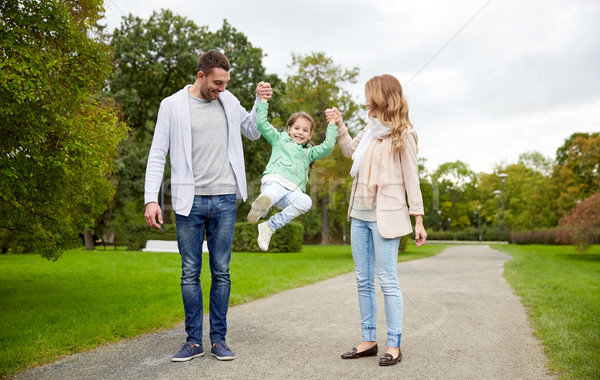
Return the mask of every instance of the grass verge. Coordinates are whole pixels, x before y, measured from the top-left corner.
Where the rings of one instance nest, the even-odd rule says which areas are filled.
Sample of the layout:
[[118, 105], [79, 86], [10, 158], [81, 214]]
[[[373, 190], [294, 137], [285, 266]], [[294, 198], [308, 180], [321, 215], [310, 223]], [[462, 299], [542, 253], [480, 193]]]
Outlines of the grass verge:
[[[78, 249], [65, 252], [59, 260], [52, 262], [35, 255], [0, 255], [0, 378], [14, 374], [29, 367], [54, 361], [61, 356], [94, 348], [101, 344], [170, 328], [184, 320], [179, 283], [181, 267], [179, 254], [113, 250], [86, 251]], [[258, 253], [233, 253], [230, 272], [232, 280], [231, 305], [240, 304], [285, 290], [317, 282], [353, 270], [353, 263], [349, 246], [304, 246], [302, 253], [280, 254]], [[418, 249], [411, 245], [398, 261], [405, 261], [431, 256], [441, 252], [446, 246], [425, 246]], [[207, 254], [204, 254], [202, 281], [206, 311], [208, 309], [210, 274]]]
[[549, 361], [550, 370], [559, 374], [560, 378], [569, 379], [600, 379], [600, 246], [592, 246], [587, 254], [579, 254], [570, 246], [514, 245], [496, 245], [492, 248], [506, 252], [515, 259], [506, 262], [504, 276], [522, 299], [531, 319], [536, 334], [543, 342]]

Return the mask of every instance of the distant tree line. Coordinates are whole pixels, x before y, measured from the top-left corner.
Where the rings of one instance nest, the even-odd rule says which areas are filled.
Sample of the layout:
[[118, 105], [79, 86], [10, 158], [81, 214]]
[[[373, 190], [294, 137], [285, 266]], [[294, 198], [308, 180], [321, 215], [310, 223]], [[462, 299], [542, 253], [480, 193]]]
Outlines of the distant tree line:
[[[254, 102], [256, 83], [269, 80], [275, 92], [269, 108], [269, 118], [276, 127], [282, 127], [290, 114], [301, 109], [310, 113], [316, 120], [315, 143], [324, 138], [326, 123], [323, 111], [333, 105], [339, 108], [352, 133], [357, 133], [364, 125], [366, 112], [345, 88], [348, 83], [357, 83], [358, 67], [344, 68], [323, 52], [291, 55], [290, 74], [285, 79], [266, 72], [263, 63], [264, 53], [224, 19], [221, 29], [212, 31], [168, 10], [154, 12], [147, 20], [132, 16], [123, 17], [120, 27], [106, 35], [98, 23], [103, 13], [102, 0], [85, 0], [72, 2], [17, 0], [4, 4], [0, 20], [2, 68], [0, 75], [1, 92], [0, 135], [2, 183], [0, 189], [4, 202], [0, 203], [0, 251], [37, 251], [50, 258], [58, 257], [62, 249], [73, 245], [76, 235], [84, 230], [111, 230], [121, 237], [128, 226], [143, 224], [143, 198], [145, 166], [160, 101], [194, 80], [198, 56], [204, 51], [214, 49], [224, 52], [232, 63], [231, 80], [227, 88], [236, 95], [249, 111]], [[421, 158], [421, 180], [426, 212], [425, 225], [431, 231], [457, 231], [482, 225], [489, 229], [499, 228], [499, 216], [495, 191], [503, 188], [498, 174], [504, 173], [505, 229], [512, 231], [555, 227], [576, 206], [599, 192], [600, 137], [598, 133], [577, 133], [568, 137], [552, 159], [535, 152], [523, 152], [516, 163], [498, 164], [492, 173], [475, 173], [463, 162], [447, 162], [431, 172]], [[313, 209], [298, 219], [304, 226], [306, 243], [349, 243], [349, 226], [346, 215], [351, 179], [348, 175], [351, 163], [336, 146], [331, 156], [317, 162], [311, 174], [307, 192], [313, 199]], [[270, 155], [270, 146], [262, 139], [251, 141], [243, 139], [250, 199], [258, 195], [261, 175]], [[166, 223], [172, 223], [174, 218], [170, 205], [168, 166], [165, 173], [164, 204]], [[250, 201], [239, 206], [238, 221], [244, 221]]]

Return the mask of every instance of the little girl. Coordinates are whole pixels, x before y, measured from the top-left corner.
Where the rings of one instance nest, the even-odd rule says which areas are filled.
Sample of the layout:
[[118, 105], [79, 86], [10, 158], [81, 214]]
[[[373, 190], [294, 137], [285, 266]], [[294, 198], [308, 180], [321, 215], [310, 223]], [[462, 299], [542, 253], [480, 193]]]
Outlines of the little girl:
[[327, 128], [325, 141], [315, 147], [311, 140], [315, 124], [311, 116], [304, 112], [297, 112], [291, 115], [287, 123], [287, 132], [278, 132], [267, 120], [268, 105], [267, 101], [270, 97], [264, 97], [259, 93], [261, 102], [256, 105], [257, 121], [257, 126], [262, 135], [272, 146], [272, 153], [261, 180], [261, 194], [254, 202], [247, 217], [250, 222], [255, 223], [268, 212], [271, 206], [275, 206], [282, 211], [270, 217], [269, 220], [258, 225], [258, 245], [263, 252], [268, 250], [270, 240], [274, 232], [284, 226], [296, 217], [310, 210], [312, 203], [311, 198], [305, 193], [309, 169], [314, 161], [328, 156], [333, 150], [337, 136], [337, 125], [329, 124]]

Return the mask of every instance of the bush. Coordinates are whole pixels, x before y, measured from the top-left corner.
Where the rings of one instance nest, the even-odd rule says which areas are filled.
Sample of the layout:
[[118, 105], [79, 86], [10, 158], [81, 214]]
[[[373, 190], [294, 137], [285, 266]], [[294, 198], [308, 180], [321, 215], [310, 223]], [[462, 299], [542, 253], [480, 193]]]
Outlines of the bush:
[[[457, 231], [428, 231], [428, 240], [464, 241], [479, 241], [479, 231], [477, 227], [467, 227]], [[506, 234], [498, 233], [497, 227], [484, 225], [481, 228], [482, 241], [503, 241], [507, 240]]]
[[[559, 228], [547, 228], [532, 230], [509, 232], [508, 237], [509, 241], [513, 244], [531, 244], [554, 245], [561, 244], [558, 240]], [[569, 244], [571, 243], [565, 242], [563, 244]]]
[[581, 202], [568, 214], [562, 217], [559, 223], [560, 227], [558, 234], [558, 239], [565, 244], [574, 244], [576, 250], [582, 253], [586, 252], [590, 245], [600, 243], [600, 192], [593, 195]]
[[[292, 222], [280, 229], [273, 235], [269, 245], [268, 253], [289, 252], [301, 252], [303, 243], [304, 229], [302, 223]], [[233, 246], [232, 250], [238, 252], [262, 252], [258, 246], [257, 241], [258, 235], [257, 224], [246, 222], [241, 222], [236, 224]]]
[[128, 225], [125, 229], [125, 233], [123, 242], [127, 247], [128, 250], [140, 250], [144, 248], [147, 240], [177, 240], [176, 227], [174, 224], [167, 225], [163, 225], [164, 231], [152, 228], [144, 224], [145, 225]]
[[399, 253], [405, 253], [406, 249], [407, 246], [414, 243], [414, 238], [413, 240], [414, 235], [414, 231], [412, 234], [406, 235], [401, 237], [399, 247]]

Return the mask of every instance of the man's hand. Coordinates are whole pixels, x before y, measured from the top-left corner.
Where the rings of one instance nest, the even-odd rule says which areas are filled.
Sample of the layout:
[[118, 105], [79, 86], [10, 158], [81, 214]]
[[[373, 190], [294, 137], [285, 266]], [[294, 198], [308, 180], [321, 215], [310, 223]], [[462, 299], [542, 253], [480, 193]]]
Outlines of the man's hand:
[[[154, 228], [161, 229], [161, 225], [163, 224], [162, 213], [160, 206], [155, 202], [151, 202], [147, 204], [146, 203], [145, 218], [146, 222], [149, 226]], [[158, 219], [158, 224], [157, 222]]]
[[270, 85], [270, 83], [261, 81], [258, 85], [257, 88], [257, 94], [261, 101], [263, 102], [267, 102], [272, 96], [272, 89]]

